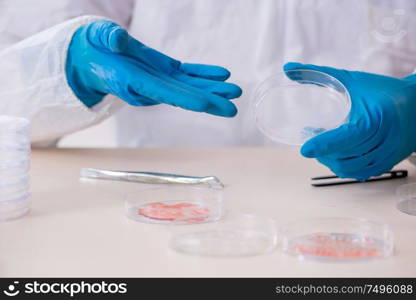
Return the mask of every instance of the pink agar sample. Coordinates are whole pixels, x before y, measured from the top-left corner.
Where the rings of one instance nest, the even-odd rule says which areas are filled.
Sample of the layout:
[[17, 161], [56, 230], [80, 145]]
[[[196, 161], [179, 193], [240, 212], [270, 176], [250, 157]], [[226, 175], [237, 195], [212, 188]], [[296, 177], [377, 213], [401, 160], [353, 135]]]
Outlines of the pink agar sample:
[[188, 203], [184, 202], [171, 205], [160, 202], [156, 202], [154, 203], [150, 203], [138, 209], [138, 214], [152, 219], [168, 221], [181, 221], [189, 223], [195, 223], [202, 222], [209, 218], [210, 214], [209, 209], [196, 204]]
[[348, 259], [371, 258], [380, 256], [380, 243], [375, 239], [367, 237], [349, 234], [329, 233], [331, 234], [323, 233], [318, 233], [297, 239], [292, 243], [293, 248], [297, 254], [301, 254], [311, 256], [341, 259]]

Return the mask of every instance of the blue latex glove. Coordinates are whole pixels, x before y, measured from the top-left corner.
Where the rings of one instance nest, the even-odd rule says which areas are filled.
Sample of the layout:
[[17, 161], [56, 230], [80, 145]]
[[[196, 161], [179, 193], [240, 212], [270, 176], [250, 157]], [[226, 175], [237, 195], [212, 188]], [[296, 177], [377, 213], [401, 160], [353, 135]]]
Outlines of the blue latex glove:
[[335, 69], [334, 68], [296, 63], [288, 63], [284, 66], [284, 70], [309, 69], [324, 72], [336, 78], [345, 85], [351, 95], [352, 105], [349, 122], [336, 129], [323, 133], [307, 141], [301, 148], [302, 155], [309, 158], [316, 158], [320, 162], [328, 167], [340, 177], [354, 178], [362, 181], [390, 170], [395, 165], [407, 157], [416, 150], [416, 78], [413, 74], [404, 78], [396, 78], [368, 73]]
[[77, 97], [90, 107], [101, 101], [106, 94], [113, 94], [131, 105], [138, 106], [143, 106], [163, 103], [189, 110], [208, 113], [226, 117], [233, 117], [237, 112], [236, 106], [228, 99], [240, 97], [242, 91], [237, 85], [223, 82], [230, 77], [230, 72], [224, 68], [218, 66], [182, 63], [144, 45], [129, 35], [125, 29], [109, 21], [97, 21], [77, 30], [73, 37], [69, 48], [66, 66], [67, 81]]

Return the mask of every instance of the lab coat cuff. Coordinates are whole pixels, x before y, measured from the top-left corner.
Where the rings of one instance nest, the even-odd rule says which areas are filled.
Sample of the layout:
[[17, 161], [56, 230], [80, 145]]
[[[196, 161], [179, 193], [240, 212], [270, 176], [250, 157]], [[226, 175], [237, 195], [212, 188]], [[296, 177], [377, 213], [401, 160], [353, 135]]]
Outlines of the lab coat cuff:
[[[66, 74], [65, 70], [69, 47], [75, 32], [81, 27], [99, 20], [106, 20], [105, 18], [94, 16], [83, 16], [71, 20], [61, 24], [61, 30], [57, 30], [57, 34], [62, 35], [63, 39], [61, 44], [56, 52], [59, 56], [56, 80], [50, 88], [55, 89], [60, 88], [52, 94], [59, 95], [60, 101], [59, 107], [64, 108], [59, 111], [51, 107], [45, 110], [42, 117], [36, 116], [40, 119], [48, 119], [49, 122], [41, 122], [42, 127], [38, 127], [35, 123], [35, 132], [43, 133], [40, 137], [34, 133], [33, 140], [38, 141], [50, 140], [58, 138], [64, 135], [72, 133], [96, 124], [109, 117], [122, 106], [122, 102], [112, 95], [106, 96], [101, 102], [89, 109], [75, 94], [67, 82]], [[58, 122], [61, 114], [65, 121], [60, 123], [57, 130], [52, 129], [46, 130], [43, 123], [48, 124], [52, 124]], [[53, 120], [49, 120], [51, 115], [54, 116]]]

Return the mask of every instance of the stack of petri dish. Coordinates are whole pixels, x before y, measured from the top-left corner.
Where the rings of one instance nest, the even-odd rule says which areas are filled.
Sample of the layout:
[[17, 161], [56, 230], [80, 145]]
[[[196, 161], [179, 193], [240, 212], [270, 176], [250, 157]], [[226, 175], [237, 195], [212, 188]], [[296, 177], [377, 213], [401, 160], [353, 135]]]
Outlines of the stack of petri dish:
[[30, 179], [29, 175], [30, 163], [30, 153], [31, 149], [30, 144], [30, 122], [23, 118], [10, 116], [0, 115], [0, 221], [17, 218], [25, 214], [29, 211], [30, 203]]
[[347, 88], [335, 78], [327, 74], [312, 70], [289, 70], [275, 75], [260, 83], [255, 92], [252, 102], [252, 107], [256, 124], [259, 130], [271, 140], [288, 145], [300, 146], [310, 139], [322, 133], [336, 128], [348, 121], [351, 107], [351, 100]]

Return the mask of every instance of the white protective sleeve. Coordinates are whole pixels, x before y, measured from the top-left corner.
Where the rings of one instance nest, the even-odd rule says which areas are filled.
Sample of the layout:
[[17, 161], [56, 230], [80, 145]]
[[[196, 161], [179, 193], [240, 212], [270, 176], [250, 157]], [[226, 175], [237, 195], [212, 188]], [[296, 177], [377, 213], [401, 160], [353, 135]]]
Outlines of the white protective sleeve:
[[65, 72], [65, 65], [69, 44], [74, 33], [79, 27], [100, 19], [99, 17], [89, 16], [83, 16], [60, 24], [24, 40], [0, 52], [0, 114], [20, 116], [30, 119], [32, 123], [32, 141], [36, 142], [56, 139], [64, 135], [95, 124], [111, 114], [112, 110], [122, 102], [113, 97], [109, 96], [90, 110], [75, 96], [67, 83]]
[[52, 145], [61, 136], [94, 124], [103, 119], [123, 103], [110, 96], [90, 110], [82, 105], [74, 96], [67, 85], [64, 74], [64, 63], [69, 42], [73, 32], [79, 27], [99, 18], [95, 17], [84, 17], [72, 20], [71, 19], [86, 15], [97, 15], [113, 20], [124, 27], [128, 28], [136, 1], [132, 0], [115, 1], [111, 0], [39, 0], [35, 1], [25, 0], [0, 0], [0, 114], [9, 114], [23, 116], [31, 119], [33, 127], [33, 141], [47, 142], [35, 144]]

